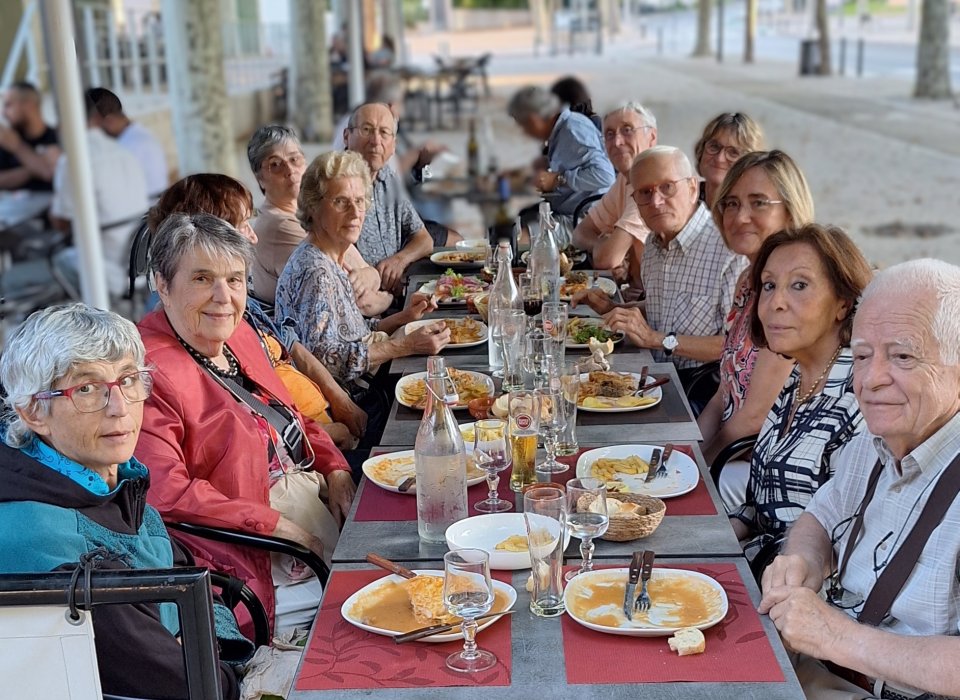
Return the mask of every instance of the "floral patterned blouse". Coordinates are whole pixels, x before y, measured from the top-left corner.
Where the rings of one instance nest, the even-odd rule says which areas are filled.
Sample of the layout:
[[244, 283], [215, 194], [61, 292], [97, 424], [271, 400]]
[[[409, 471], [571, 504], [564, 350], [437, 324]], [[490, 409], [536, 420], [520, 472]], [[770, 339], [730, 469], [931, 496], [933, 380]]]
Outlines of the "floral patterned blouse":
[[731, 309], [726, 319], [727, 332], [720, 359], [720, 385], [723, 402], [722, 421], [726, 421], [740, 409], [745, 398], [758, 352], [751, 339], [750, 330], [752, 312], [755, 302], [750, 285], [750, 269], [748, 266], [739, 278]]
[[345, 271], [336, 261], [311, 243], [308, 239], [299, 245], [291, 255], [278, 280], [277, 288], [275, 318], [280, 322], [292, 319], [296, 331], [303, 345], [323, 363], [337, 381], [347, 388], [369, 368], [369, 352], [367, 340], [378, 322], [374, 319], [366, 319], [357, 306], [352, 286]]

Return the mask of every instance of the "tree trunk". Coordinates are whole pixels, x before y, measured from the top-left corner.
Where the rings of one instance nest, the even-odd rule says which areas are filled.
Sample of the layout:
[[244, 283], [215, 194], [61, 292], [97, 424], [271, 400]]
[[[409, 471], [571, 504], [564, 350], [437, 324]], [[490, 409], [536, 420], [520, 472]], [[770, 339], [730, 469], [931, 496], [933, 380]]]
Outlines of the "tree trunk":
[[693, 53], [694, 57], [706, 56], [710, 56], [712, 52], [710, 40], [711, 26], [711, 6], [712, 0], [698, 0], [698, 13], [696, 43]]
[[818, 34], [820, 57], [819, 75], [831, 75], [831, 69], [829, 20], [827, 0], [817, 0], [816, 9], [816, 23]]
[[746, 22], [744, 36], [744, 63], [754, 63], [754, 53], [757, 23], [757, 19], [758, 5], [757, 0], [747, 0], [746, 11]]
[[923, 0], [921, 11], [921, 22], [917, 54], [917, 70], [913, 97], [931, 99], [946, 99], [951, 97], [949, 41], [949, 0]]
[[292, 4], [293, 47], [295, 111], [288, 116], [297, 128], [302, 140], [312, 142], [329, 142], [332, 136], [333, 114], [329, 59], [326, 37], [325, 20], [326, 3], [309, 0], [296, 0]]

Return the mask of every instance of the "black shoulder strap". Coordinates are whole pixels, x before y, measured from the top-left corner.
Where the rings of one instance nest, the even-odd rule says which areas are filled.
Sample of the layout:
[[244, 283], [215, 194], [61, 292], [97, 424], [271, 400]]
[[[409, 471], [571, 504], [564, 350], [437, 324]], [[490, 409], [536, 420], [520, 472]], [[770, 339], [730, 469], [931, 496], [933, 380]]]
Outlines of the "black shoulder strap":
[[931, 533], [941, 522], [947, 510], [960, 492], [960, 454], [949, 464], [938, 479], [919, 517], [908, 535], [880, 576], [868, 596], [858, 617], [858, 621], [877, 626], [884, 618], [917, 563], [919, 556]]
[[868, 478], [867, 484], [863, 498], [854, 518], [849, 538], [840, 559], [837, 578], [841, 583], [850, 557], [855, 546], [862, 527], [864, 514], [874, 495], [879, 478], [884, 467], [882, 461], [878, 459]]

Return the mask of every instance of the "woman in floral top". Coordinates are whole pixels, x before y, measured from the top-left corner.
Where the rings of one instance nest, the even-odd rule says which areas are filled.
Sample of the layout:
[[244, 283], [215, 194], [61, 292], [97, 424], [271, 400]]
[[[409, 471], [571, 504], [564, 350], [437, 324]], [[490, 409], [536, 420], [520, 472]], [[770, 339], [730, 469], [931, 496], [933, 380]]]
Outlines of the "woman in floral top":
[[[768, 411], [794, 363], [766, 349], [756, 349], [750, 338], [750, 319], [755, 299], [750, 286], [751, 267], [747, 267], [739, 279], [732, 307], [727, 317], [727, 334], [720, 360], [720, 387], [697, 420], [704, 438], [704, 454], [709, 464], [724, 446], [738, 439], [758, 432]], [[728, 247], [749, 260], [752, 266], [763, 242], [774, 233], [788, 227], [803, 226], [812, 220], [814, 212], [812, 198], [805, 178], [792, 159], [781, 150], [751, 152], [738, 160], [730, 169], [718, 191], [712, 213]], [[743, 503], [749, 471], [748, 461], [731, 461], [721, 473], [720, 493], [728, 510]]]

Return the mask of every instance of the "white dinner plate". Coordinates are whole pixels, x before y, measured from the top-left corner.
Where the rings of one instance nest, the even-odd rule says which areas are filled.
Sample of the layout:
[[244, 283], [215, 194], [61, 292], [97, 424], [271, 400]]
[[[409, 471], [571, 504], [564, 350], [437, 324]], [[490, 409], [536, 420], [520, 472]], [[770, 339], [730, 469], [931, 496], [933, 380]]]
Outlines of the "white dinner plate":
[[[617, 473], [614, 480], [626, 483], [628, 493], [642, 494], [664, 499], [682, 495], [691, 491], [697, 486], [700, 478], [700, 472], [695, 461], [682, 452], [675, 450], [670, 457], [666, 466], [668, 470], [666, 477], [656, 477], [647, 483], [646, 474], [636, 475]], [[649, 463], [654, 449], [663, 449], [657, 446], [638, 444], [612, 446], [590, 450], [581, 454], [576, 464], [576, 475], [582, 478], [591, 476], [591, 465], [600, 458], [623, 459], [635, 455]]]
[[[635, 612], [633, 621], [627, 620], [622, 609], [629, 568], [600, 569], [578, 575], [567, 584], [564, 594], [565, 609], [572, 619], [590, 629], [608, 634], [645, 637], [673, 635], [679, 628], [692, 627], [704, 630], [722, 621], [727, 614], [728, 600], [725, 591], [715, 579], [695, 571], [657, 567], [652, 570], [650, 584], [651, 609], [646, 613]], [[684, 612], [693, 606], [683, 606], [684, 597], [701, 601], [704, 609], [701, 615], [696, 617], [683, 617]], [[662, 590], [659, 600], [655, 586], [656, 581], [672, 587], [678, 596], [671, 600], [664, 600]], [[611, 601], [592, 607], [591, 598], [597, 595]]]
[[[519, 535], [526, 537], [527, 533], [523, 513], [496, 513], [470, 517], [459, 521], [447, 528], [445, 535], [448, 547], [452, 550], [462, 548], [479, 548], [489, 553], [491, 569], [506, 570], [527, 569], [531, 567], [529, 551], [515, 552], [496, 549], [497, 544], [512, 536]], [[543, 518], [545, 527], [549, 528], [551, 523], [558, 522], [543, 516], [537, 516]], [[564, 550], [569, 543], [570, 534], [568, 530], [564, 536]]]
[[459, 428], [463, 437], [465, 446], [468, 451], [473, 450], [474, 434], [474, 430], [475, 422], [460, 423]]
[[[427, 380], [427, 372], [423, 371], [403, 376], [398, 382], [395, 389], [395, 397], [398, 403], [407, 407], [421, 410], [424, 408], [413, 405], [405, 400], [403, 394], [403, 388], [418, 380]], [[458, 370], [458, 372], [474, 376], [477, 380], [481, 381], [486, 385], [487, 389], [486, 396], [492, 396], [495, 391], [495, 386], [493, 381], [488, 375], [478, 372], [466, 370]], [[461, 401], [452, 408], [459, 409], [464, 409], [468, 408], [468, 401], [461, 397]]]
[[[371, 482], [388, 491], [412, 495], [416, 495], [416, 486], [415, 482], [406, 492], [400, 492], [398, 487], [404, 480], [415, 475], [414, 450], [406, 450], [369, 457], [362, 465], [362, 471]], [[475, 467], [471, 471], [468, 464], [468, 471], [467, 486], [469, 487], [484, 481], [486, 477], [484, 473]], [[472, 444], [465, 445], [468, 455], [472, 455], [473, 448]]]
[[[478, 340], [461, 343], [450, 343], [443, 349], [454, 349], [475, 347], [486, 343], [488, 338], [488, 328], [486, 324], [479, 320], [481, 336]], [[433, 324], [440, 320], [449, 320], [460, 321], [464, 318], [451, 318], [449, 319], [424, 319], [407, 323], [404, 327], [404, 334], [408, 335], [415, 330], [425, 325]]]
[[[369, 625], [351, 616], [351, 609], [363, 596], [368, 595], [384, 584], [389, 582], [398, 583], [404, 581], [401, 577], [391, 574], [368, 584], [349, 597], [341, 606], [341, 615], [349, 623], [359, 628], [376, 634], [393, 637], [401, 633]], [[517, 593], [513, 587], [496, 579], [491, 579], [494, 589], [503, 593], [507, 598], [508, 604], [506, 609], [512, 608], [517, 598]], [[429, 636], [418, 641], [433, 643], [438, 643], [463, 640], [462, 633], [457, 630], [446, 633]], [[498, 621], [501, 617], [492, 617], [485, 620], [478, 621], [478, 632]], [[413, 570], [419, 575], [443, 576], [443, 570]]]
[[[587, 253], [584, 251], [578, 251], [572, 256], [571, 265], [577, 265], [586, 261], [587, 257]], [[530, 253], [530, 250], [524, 250], [520, 256], [520, 262], [525, 266], [527, 265]]]
[[[616, 283], [610, 278], [599, 276], [595, 276], [596, 273], [588, 273], [588, 275], [595, 275], [590, 281], [594, 284], [609, 296], [611, 297], [615, 296], [618, 288]], [[570, 301], [573, 295], [565, 295], [561, 293], [559, 296], [559, 301]]]
[[[588, 349], [589, 343], [576, 343], [569, 334], [569, 324], [574, 320], [579, 320], [583, 326], [601, 327], [603, 323], [602, 319], [598, 319], [579, 317], [575, 317], [568, 320], [568, 334], [565, 343], [565, 347], [569, 349]], [[610, 339], [615, 344], [620, 343], [625, 337], [623, 333], [617, 332], [611, 335]]]
[[[463, 297], [458, 298], [442, 296], [437, 299], [438, 306], [464, 306], [467, 302], [467, 297], [485, 293], [489, 290], [489, 284], [486, 289], [466, 293]], [[423, 284], [417, 291], [422, 294], [431, 295], [436, 294], [437, 280], [432, 280]]]
[[[645, 405], [629, 407], [614, 406], [606, 407], [586, 407], [578, 400], [578, 410], [587, 412], [606, 413], [618, 413], [638, 411], [650, 409], [659, 404], [663, 398], [662, 385], [650, 390], [645, 395], [649, 398], [655, 399], [655, 401]], [[624, 372], [620, 374], [629, 374], [635, 377], [639, 385], [640, 373]], [[582, 383], [588, 381], [589, 373], [583, 373], [580, 379]], [[654, 383], [657, 379], [648, 375], [646, 382], [647, 385]]]
[[[454, 251], [442, 251], [431, 254], [430, 259], [433, 263], [443, 268], [448, 268], [456, 270], [479, 270], [484, 266], [486, 259], [486, 253], [484, 248], [468, 248]], [[450, 259], [464, 254], [468, 254], [473, 257], [480, 256], [475, 260], [469, 260], [461, 261]]]

